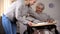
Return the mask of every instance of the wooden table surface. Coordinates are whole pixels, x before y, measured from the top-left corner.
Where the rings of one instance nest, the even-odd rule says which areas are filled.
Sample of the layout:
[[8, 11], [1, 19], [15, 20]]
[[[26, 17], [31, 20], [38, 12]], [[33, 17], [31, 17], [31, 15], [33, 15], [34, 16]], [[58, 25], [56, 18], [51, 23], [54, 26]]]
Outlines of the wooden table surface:
[[55, 20], [53, 23], [44, 22], [35, 24], [36, 23], [32, 23], [32, 26], [42, 26], [49, 25], [53, 25], [57, 23]]

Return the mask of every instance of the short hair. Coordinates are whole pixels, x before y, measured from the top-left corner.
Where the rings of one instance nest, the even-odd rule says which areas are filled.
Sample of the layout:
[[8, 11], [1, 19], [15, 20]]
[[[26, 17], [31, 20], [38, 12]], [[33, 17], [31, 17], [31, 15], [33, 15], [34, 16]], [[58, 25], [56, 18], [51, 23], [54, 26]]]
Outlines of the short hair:
[[45, 7], [43, 3], [37, 3], [36, 7], [39, 6], [43, 6], [43, 11], [45, 8]]

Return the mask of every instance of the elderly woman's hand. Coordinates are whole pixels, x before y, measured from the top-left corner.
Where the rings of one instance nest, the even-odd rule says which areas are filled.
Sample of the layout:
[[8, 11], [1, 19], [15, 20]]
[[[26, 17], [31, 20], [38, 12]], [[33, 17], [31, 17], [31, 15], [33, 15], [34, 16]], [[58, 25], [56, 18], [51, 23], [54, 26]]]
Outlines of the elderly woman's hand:
[[54, 20], [48, 20], [48, 23], [53, 23]]

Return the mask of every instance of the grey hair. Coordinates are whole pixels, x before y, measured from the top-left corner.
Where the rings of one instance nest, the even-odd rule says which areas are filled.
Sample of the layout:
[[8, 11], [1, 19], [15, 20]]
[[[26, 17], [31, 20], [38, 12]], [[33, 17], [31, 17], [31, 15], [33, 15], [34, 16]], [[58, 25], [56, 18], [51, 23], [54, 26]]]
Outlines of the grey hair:
[[43, 6], [43, 9], [45, 9], [45, 8], [44, 4], [39, 2], [39, 4], [38, 2], [36, 6], [41, 6], [39, 5]]

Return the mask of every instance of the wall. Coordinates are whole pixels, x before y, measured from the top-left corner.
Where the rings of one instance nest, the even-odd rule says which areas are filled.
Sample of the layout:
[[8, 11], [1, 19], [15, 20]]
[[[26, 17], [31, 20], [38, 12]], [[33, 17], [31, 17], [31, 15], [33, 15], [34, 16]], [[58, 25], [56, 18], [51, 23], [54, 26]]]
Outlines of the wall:
[[4, 10], [4, 0], [0, 0], [0, 17], [1, 15]]

